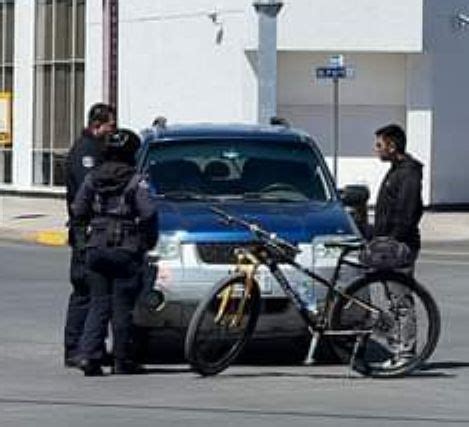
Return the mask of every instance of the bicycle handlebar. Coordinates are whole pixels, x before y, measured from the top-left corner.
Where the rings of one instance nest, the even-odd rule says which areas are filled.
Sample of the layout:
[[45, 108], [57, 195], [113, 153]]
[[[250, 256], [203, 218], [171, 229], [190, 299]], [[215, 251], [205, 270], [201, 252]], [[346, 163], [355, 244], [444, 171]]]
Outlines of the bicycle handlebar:
[[280, 249], [283, 253], [285, 248], [294, 253], [297, 254], [301, 252], [299, 248], [288, 241], [281, 238], [275, 235], [275, 233], [270, 233], [255, 223], [251, 223], [242, 219], [229, 214], [223, 210], [217, 207], [211, 206], [211, 211], [220, 216], [229, 224], [236, 224], [241, 226], [247, 229], [252, 233], [258, 238], [263, 241], [275, 246], [279, 251]]

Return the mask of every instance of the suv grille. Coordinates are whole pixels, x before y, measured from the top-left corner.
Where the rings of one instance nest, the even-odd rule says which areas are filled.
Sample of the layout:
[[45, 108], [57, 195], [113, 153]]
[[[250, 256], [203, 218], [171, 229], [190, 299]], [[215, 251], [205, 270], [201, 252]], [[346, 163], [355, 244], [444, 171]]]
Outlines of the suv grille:
[[197, 243], [197, 250], [199, 258], [205, 263], [210, 264], [236, 264], [236, 258], [234, 255], [234, 250], [244, 245], [241, 243]]
[[[253, 248], [255, 244], [240, 243], [233, 242], [229, 243], [197, 243], [197, 250], [200, 260], [207, 264], [236, 264], [236, 259], [234, 252], [236, 248], [245, 247], [249, 247]], [[273, 259], [277, 261], [277, 262], [281, 262], [281, 258], [274, 255]]]

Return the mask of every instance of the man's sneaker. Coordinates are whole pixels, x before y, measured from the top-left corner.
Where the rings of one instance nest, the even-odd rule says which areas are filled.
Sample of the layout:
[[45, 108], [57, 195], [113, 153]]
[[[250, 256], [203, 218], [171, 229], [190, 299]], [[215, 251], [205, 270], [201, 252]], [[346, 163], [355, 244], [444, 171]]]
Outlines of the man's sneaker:
[[367, 364], [370, 368], [375, 369], [380, 369], [385, 370], [396, 369], [406, 365], [410, 363], [415, 358], [415, 354], [410, 352], [401, 353], [398, 357], [390, 358], [384, 361], [374, 362], [370, 362]]

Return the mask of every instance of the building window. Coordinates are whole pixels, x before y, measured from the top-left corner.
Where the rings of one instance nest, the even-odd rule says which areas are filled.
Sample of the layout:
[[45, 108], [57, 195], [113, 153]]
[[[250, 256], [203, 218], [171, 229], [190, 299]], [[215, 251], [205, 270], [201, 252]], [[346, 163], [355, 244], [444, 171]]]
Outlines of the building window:
[[64, 185], [64, 162], [67, 151], [81, 130], [84, 120], [84, 40], [85, 18], [85, 0], [36, 0], [35, 88], [34, 111], [33, 170], [33, 184], [55, 186]]
[[11, 115], [13, 84], [13, 68], [14, 46], [14, 0], [1, 0], [0, 3], [0, 183], [12, 183], [12, 145], [13, 141], [11, 129], [12, 120]]

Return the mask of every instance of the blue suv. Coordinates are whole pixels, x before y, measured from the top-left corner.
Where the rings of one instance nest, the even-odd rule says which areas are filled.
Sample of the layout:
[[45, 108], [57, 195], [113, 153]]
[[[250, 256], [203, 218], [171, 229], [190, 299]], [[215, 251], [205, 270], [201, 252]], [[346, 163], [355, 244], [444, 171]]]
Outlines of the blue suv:
[[[296, 260], [325, 274], [333, 268], [337, 254], [332, 250], [324, 247], [323, 242], [332, 238], [349, 238], [360, 233], [341, 201], [320, 151], [309, 135], [284, 125], [263, 126], [247, 125], [192, 124], [186, 125], [157, 126], [142, 132], [143, 143], [139, 158], [139, 169], [147, 173], [159, 199], [159, 242], [154, 252], [159, 257], [160, 274], [159, 283], [164, 289], [167, 299], [166, 307], [158, 313], [152, 313], [139, 306], [135, 314], [135, 323], [151, 328], [153, 333], [182, 340], [188, 322], [198, 300], [218, 280], [232, 270], [234, 260], [233, 249], [252, 241], [252, 236], [244, 230], [227, 227], [209, 210], [210, 206], [217, 206], [230, 213], [258, 223], [268, 230], [299, 245], [302, 251]], [[262, 287], [263, 307], [255, 338], [293, 338], [306, 335], [304, 325], [268, 272], [260, 270], [258, 279]], [[291, 278], [300, 286], [306, 279], [291, 272]], [[323, 287], [317, 287], [316, 298], [319, 305], [324, 295]]]

